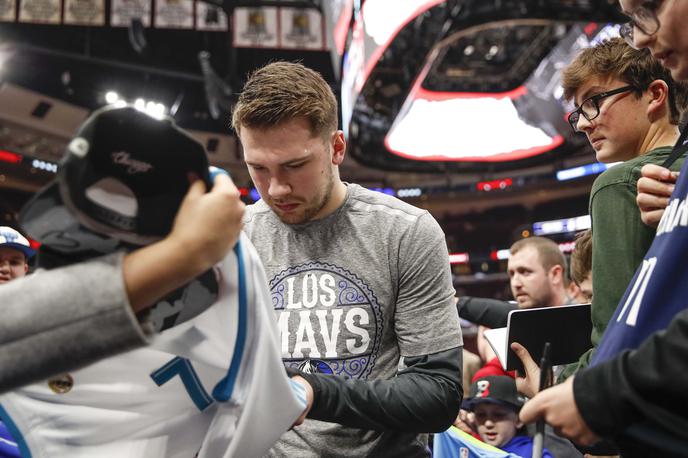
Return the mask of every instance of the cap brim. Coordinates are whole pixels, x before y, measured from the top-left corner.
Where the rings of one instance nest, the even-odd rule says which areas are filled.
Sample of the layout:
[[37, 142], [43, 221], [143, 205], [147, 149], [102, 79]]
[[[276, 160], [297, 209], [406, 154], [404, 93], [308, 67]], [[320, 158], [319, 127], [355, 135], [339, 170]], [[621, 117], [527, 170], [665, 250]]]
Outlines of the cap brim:
[[52, 183], [37, 193], [22, 209], [19, 216], [19, 223], [27, 235], [55, 252], [69, 256], [77, 256], [89, 252], [108, 254], [118, 250], [122, 246], [118, 240], [97, 234], [80, 224], [76, 217], [71, 214], [63, 203], [60, 193], [58, 180], [54, 179]]
[[35, 250], [22, 244], [10, 242], [8, 243], [4, 243], [0, 244], [0, 247], [6, 247], [14, 249], [23, 253], [26, 258], [28, 259], [32, 258], [35, 254]]
[[465, 410], [472, 411], [477, 404], [486, 403], [501, 405], [513, 408], [519, 411], [522, 406], [518, 405], [505, 401], [499, 400], [492, 398], [471, 398], [465, 399], [462, 402], [461, 408]]

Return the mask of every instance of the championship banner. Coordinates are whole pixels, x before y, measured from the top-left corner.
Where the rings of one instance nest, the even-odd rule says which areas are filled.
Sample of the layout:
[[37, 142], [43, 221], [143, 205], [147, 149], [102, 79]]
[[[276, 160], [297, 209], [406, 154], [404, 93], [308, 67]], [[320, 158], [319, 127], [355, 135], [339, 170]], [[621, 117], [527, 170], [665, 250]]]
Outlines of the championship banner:
[[151, 23], [151, 18], [152, 0], [111, 0], [110, 25], [114, 27], [129, 27], [133, 18], [139, 18], [141, 21], [144, 27], [150, 27]]
[[257, 7], [255, 8], [236, 8], [233, 15], [233, 44], [235, 47], [268, 48], [277, 48], [279, 43], [278, 38], [278, 11], [276, 7]]
[[228, 31], [228, 22], [226, 14], [222, 9], [218, 7], [201, 0], [197, 0], [195, 3], [196, 7], [196, 29], [203, 31]]
[[61, 20], [61, 4], [60, 0], [24, 0], [20, 2], [19, 17], [19, 22], [50, 24], [59, 24]]
[[64, 24], [77, 25], [86, 25], [105, 26], [105, 0], [65, 0], [64, 7]]
[[16, 0], [0, 0], [0, 22], [11, 22], [15, 21], [16, 13]]
[[156, 0], [155, 4], [154, 21], [154, 27], [159, 28], [192, 29], [193, 25], [194, 9], [193, 0]]
[[288, 49], [324, 50], [325, 46], [323, 28], [323, 20], [320, 12], [311, 8], [302, 8], [282, 7], [280, 10], [280, 48]]

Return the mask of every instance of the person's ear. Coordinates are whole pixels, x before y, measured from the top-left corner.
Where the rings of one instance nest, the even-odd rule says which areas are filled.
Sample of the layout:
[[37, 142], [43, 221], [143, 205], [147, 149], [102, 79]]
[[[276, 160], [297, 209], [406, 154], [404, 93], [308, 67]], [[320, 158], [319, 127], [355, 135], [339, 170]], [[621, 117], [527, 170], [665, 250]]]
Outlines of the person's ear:
[[559, 283], [563, 284], [563, 268], [561, 265], [557, 264], [552, 267], [549, 272], [551, 281], [554, 284]]
[[580, 286], [574, 281], [571, 278], [567, 287], [567, 295], [572, 298], [578, 296], [581, 292]]
[[668, 113], [669, 113], [670, 109], [668, 106], [669, 94], [669, 88], [666, 82], [662, 80], [654, 80], [648, 87], [646, 91], [645, 91], [649, 97], [649, 103], [647, 109], [648, 116], [652, 119], [658, 116], [663, 116]]
[[25, 274], [28, 273], [29, 267], [28, 263], [26, 261], [24, 264], [24, 272]]
[[346, 148], [346, 142], [343, 131], [338, 130], [333, 133], [331, 140], [332, 150], [332, 164], [339, 166], [343, 161], [345, 156]]

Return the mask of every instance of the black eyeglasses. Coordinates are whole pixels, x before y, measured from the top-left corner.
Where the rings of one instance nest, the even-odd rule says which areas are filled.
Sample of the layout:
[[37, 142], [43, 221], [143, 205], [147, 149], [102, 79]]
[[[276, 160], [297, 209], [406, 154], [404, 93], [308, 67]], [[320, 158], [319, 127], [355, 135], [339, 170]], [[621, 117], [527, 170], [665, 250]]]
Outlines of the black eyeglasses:
[[600, 115], [600, 100], [613, 95], [634, 90], [637, 89], [633, 86], [630, 85], [597, 94], [586, 99], [574, 110], [568, 115], [568, 121], [574, 132], [581, 132], [578, 128], [578, 124], [581, 114], [589, 121], [591, 121]]
[[655, 34], [661, 25], [657, 16], [657, 11], [663, 0], [657, 1], [647, 1], [630, 13], [630, 21], [624, 24], [620, 28], [619, 33], [632, 48], [638, 49], [634, 43], [634, 29], [637, 28], [644, 34], [648, 36]]

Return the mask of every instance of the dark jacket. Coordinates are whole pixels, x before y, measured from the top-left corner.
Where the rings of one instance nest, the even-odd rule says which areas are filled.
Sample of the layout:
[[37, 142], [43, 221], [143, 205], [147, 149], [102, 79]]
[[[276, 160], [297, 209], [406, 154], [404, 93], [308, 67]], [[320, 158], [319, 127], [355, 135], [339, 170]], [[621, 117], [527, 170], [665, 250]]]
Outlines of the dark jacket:
[[659, 456], [663, 457], [688, 456], [688, 396], [685, 388], [688, 383], [688, 309], [676, 316], [667, 330], [655, 333], [636, 350], [626, 350], [616, 357], [579, 373], [574, 380], [574, 394], [577, 407], [588, 426], [599, 435], [614, 440], [618, 445], [624, 457], [640, 457]]

